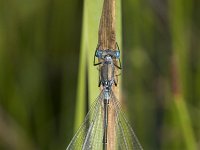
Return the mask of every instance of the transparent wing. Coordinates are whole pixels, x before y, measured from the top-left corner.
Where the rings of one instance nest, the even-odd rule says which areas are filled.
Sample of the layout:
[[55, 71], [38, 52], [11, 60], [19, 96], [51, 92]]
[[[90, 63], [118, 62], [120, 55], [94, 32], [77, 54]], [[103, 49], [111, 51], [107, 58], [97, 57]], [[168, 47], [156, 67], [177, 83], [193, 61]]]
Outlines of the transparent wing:
[[[89, 111], [85, 118], [85, 119], [81, 126], [75, 135], [67, 148], [67, 150], [102, 150], [103, 148], [103, 99], [104, 97], [103, 92], [103, 90], [92, 106]], [[124, 114], [118, 101], [113, 92], [111, 92], [111, 98], [109, 104], [109, 112], [110, 114], [111, 112], [114, 117], [114, 123], [116, 123], [112, 126], [114, 127], [108, 128], [109, 132], [115, 132], [110, 134], [113, 136], [108, 136], [108, 146], [112, 143], [114, 138], [116, 142], [115, 146], [115, 150], [141, 150], [143, 149], [138, 140], [134, 132]], [[109, 117], [108, 120], [110, 119]]]
[[117, 138], [117, 142], [116, 149], [121, 150], [143, 150], [143, 149], [140, 143], [131, 126], [125, 116], [121, 108], [121, 106], [118, 101], [113, 92], [111, 92], [110, 107], [111, 108], [114, 110], [115, 114], [115, 134]]
[[97, 98], [94, 103], [90, 108], [90, 109], [85, 118], [84, 121], [71, 141], [67, 148], [67, 150], [97, 150], [102, 149], [103, 131], [103, 103], [102, 105], [103, 99], [103, 92], [101, 92], [99, 96]]

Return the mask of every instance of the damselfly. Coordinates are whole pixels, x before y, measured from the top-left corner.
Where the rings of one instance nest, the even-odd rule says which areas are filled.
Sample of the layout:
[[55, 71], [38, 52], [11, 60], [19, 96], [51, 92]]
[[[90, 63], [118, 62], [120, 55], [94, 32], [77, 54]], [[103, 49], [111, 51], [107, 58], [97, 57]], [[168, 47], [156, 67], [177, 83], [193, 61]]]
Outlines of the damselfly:
[[[142, 147], [139, 142], [134, 132], [121, 109], [120, 105], [112, 90], [112, 86], [117, 86], [116, 69], [121, 69], [120, 55], [120, 51], [118, 46], [116, 43], [118, 50], [112, 50], [111, 49], [105, 50], [101, 50], [97, 47], [94, 57], [94, 66], [99, 66], [99, 87], [102, 86], [102, 90], [100, 94], [97, 98], [87, 114], [84, 121], [67, 148], [67, 150], [105, 150], [109, 149], [118, 150], [142, 150]], [[113, 120], [111, 128], [109, 126], [110, 112], [112, 112], [112, 116]], [[99, 63], [95, 63], [95, 58], [99, 59]], [[109, 146], [112, 145], [112, 148]]]

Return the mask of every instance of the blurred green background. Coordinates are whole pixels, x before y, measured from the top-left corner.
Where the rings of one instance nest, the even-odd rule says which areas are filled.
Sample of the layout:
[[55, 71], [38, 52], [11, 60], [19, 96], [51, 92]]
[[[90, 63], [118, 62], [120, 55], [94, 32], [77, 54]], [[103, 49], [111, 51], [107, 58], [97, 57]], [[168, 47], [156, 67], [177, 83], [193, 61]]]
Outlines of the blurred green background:
[[[97, 43], [98, 27], [103, 0], [6, 0], [0, 0], [0, 150], [60, 150], [66, 148], [76, 129], [81, 124], [76, 120], [82, 120], [87, 109], [86, 103], [82, 100], [79, 106], [79, 100], [84, 99], [87, 103], [87, 97], [91, 97], [91, 83], [94, 87], [98, 85], [97, 69], [91, 65], [90, 58], [88, 63], [87, 57], [92, 58]], [[122, 103], [124, 110], [127, 114], [142, 145], [147, 150], [193, 150], [200, 149], [200, 25], [200, 0], [123, 0], [117, 8], [118, 18], [117, 29], [120, 46], [123, 52], [122, 95]], [[90, 51], [89, 56], [85, 55], [87, 47]], [[93, 70], [95, 78], [91, 81]], [[97, 97], [98, 90], [93, 95]], [[89, 85], [86, 83], [90, 80]], [[85, 89], [89, 86], [89, 90]]]

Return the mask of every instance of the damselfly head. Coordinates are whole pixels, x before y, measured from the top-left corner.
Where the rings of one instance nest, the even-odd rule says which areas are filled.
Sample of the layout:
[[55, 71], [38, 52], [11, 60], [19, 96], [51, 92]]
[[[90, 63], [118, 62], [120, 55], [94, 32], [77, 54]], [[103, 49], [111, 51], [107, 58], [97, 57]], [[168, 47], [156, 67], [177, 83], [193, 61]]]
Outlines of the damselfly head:
[[95, 55], [97, 58], [103, 59], [107, 56], [109, 56], [115, 59], [119, 59], [120, 57], [120, 51], [118, 50], [109, 50], [111, 49], [103, 50], [98, 50], [97, 48]]

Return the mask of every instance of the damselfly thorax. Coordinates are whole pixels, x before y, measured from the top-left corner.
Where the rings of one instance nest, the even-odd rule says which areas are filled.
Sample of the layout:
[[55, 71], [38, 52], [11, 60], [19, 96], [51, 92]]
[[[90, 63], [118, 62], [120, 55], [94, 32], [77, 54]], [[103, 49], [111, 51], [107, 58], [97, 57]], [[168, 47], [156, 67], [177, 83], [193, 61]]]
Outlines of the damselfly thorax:
[[[116, 72], [115, 69], [121, 69], [120, 55], [120, 51], [119, 49], [115, 50], [108, 49], [106, 50], [100, 50], [98, 45], [94, 56], [94, 66], [99, 65], [99, 72], [100, 70], [99, 77], [99, 86], [103, 85], [104, 89], [107, 88], [111, 89], [112, 85], [115, 84], [113, 85], [117, 86], [117, 82], [115, 78], [116, 74], [114, 73]], [[98, 58], [98, 63], [95, 62], [95, 58]], [[116, 43], [117, 47], [119, 46]]]

